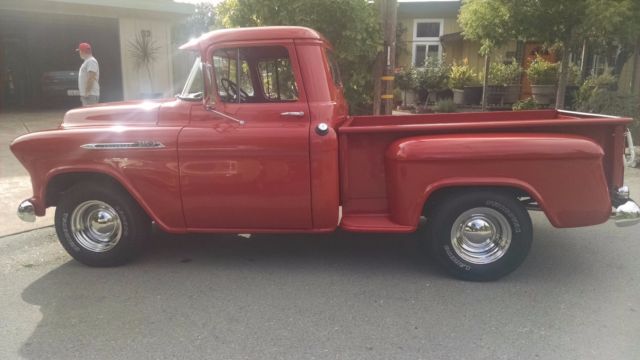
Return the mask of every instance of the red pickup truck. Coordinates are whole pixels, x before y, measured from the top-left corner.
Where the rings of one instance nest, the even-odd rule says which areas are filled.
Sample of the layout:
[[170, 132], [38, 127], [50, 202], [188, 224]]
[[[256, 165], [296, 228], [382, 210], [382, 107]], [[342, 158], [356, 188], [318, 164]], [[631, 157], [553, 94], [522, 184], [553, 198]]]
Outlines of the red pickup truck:
[[10, 148], [32, 176], [33, 196], [19, 205], [18, 215], [29, 222], [55, 205], [55, 227], [61, 243], [73, 258], [90, 266], [109, 266], [124, 263], [138, 253], [153, 223], [168, 233], [327, 233], [339, 228], [353, 232], [415, 233], [423, 216], [427, 222], [421, 236], [429, 251], [454, 275], [464, 279], [485, 280], [500, 278], [522, 264], [530, 248], [533, 232], [528, 210], [542, 210], [553, 225], [560, 228], [596, 225], [614, 217], [621, 226], [640, 222], [640, 210], [623, 185], [624, 131], [630, 119], [548, 110], [532, 111], [383, 116], [349, 116], [339, 72], [329, 42], [314, 30], [300, 27], [268, 27], [211, 31], [181, 47], [199, 55], [182, 93], [174, 99], [103, 104], [68, 111], [59, 129], [28, 134], [15, 139]]

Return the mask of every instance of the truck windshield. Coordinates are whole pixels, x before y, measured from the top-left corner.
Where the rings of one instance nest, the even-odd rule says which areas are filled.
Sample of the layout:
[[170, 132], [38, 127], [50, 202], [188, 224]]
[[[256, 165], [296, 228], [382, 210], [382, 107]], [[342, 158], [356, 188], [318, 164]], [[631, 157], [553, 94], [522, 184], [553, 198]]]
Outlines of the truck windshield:
[[195, 60], [185, 84], [184, 88], [178, 97], [184, 100], [202, 100], [204, 96], [204, 83], [202, 65], [200, 57], [195, 59]]

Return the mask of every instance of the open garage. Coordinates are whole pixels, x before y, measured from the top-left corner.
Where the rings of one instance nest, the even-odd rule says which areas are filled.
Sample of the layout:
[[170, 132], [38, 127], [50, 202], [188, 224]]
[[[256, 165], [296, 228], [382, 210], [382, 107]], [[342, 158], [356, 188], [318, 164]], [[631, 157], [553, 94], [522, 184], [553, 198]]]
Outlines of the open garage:
[[118, 22], [114, 19], [93, 17], [6, 11], [0, 15], [1, 62], [7, 81], [6, 90], [3, 94], [3, 102], [7, 108], [36, 107], [45, 107], [80, 103], [77, 96], [68, 96], [66, 91], [56, 93], [50, 89], [50, 82], [57, 79], [48, 80], [47, 75], [62, 72], [74, 74], [58, 80], [68, 82], [71, 77], [77, 79], [77, 70], [82, 62], [75, 50], [80, 41], [88, 42], [93, 45], [95, 57], [99, 59], [101, 75], [101, 97], [103, 101], [111, 101], [122, 100], [122, 77]]
[[[104, 102], [174, 95], [175, 82], [183, 75], [175, 75], [177, 45], [172, 38], [172, 27], [187, 17], [193, 11], [193, 7], [168, 0], [152, 1], [147, 0], [117, 1], [83, 0], [3, 0], [0, 4], [0, 110], [31, 110], [51, 108], [69, 108], [81, 105], [77, 93], [77, 72], [82, 62], [75, 50], [79, 42], [89, 42], [100, 65], [100, 101]], [[148, 36], [156, 48], [155, 61], [150, 64], [152, 79], [138, 69], [130, 50], [132, 42], [139, 36]]]

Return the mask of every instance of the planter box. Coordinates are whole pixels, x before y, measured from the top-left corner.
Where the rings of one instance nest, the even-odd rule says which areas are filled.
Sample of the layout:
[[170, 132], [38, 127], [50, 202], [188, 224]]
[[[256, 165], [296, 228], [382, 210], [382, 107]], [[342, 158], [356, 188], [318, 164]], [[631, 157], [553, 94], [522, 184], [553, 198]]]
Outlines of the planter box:
[[482, 97], [482, 93], [483, 89], [482, 86], [465, 86], [464, 89], [464, 99], [463, 104], [466, 105], [478, 105], [481, 103]]
[[464, 102], [465, 96], [464, 98], [465, 90], [463, 89], [452, 89], [453, 95], [453, 102], [457, 105], [461, 105], [465, 104]]
[[521, 87], [522, 86], [518, 84], [514, 84], [512, 85], [507, 85], [505, 88], [505, 93], [503, 99], [504, 103], [507, 104], [513, 104], [517, 103], [520, 99]]
[[532, 95], [533, 99], [539, 104], [544, 105], [548, 105], [553, 103], [555, 99], [556, 95], [557, 87], [556, 85], [531, 85]]
[[490, 85], [488, 86], [487, 87], [487, 93], [486, 98], [487, 100], [487, 104], [496, 105], [502, 105], [503, 103], [503, 99], [506, 89], [504, 86], [500, 85]]

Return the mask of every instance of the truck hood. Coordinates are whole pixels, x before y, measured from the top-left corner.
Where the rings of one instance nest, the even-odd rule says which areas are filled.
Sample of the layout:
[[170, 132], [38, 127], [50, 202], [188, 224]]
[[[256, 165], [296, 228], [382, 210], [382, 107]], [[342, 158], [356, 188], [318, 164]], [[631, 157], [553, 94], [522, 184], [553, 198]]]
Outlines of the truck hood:
[[174, 100], [172, 99], [166, 99], [162, 100], [151, 100], [129, 101], [109, 103], [102, 104], [69, 110], [65, 115], [61, 128], [71, 128], [87, 126], [144, 125], [155, 124], [158, 119], [158, 111], [162, 104]]

